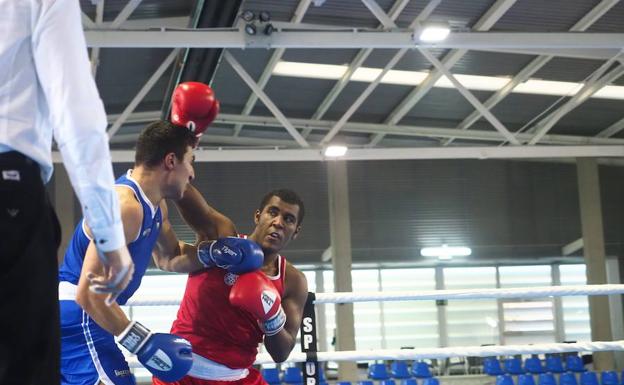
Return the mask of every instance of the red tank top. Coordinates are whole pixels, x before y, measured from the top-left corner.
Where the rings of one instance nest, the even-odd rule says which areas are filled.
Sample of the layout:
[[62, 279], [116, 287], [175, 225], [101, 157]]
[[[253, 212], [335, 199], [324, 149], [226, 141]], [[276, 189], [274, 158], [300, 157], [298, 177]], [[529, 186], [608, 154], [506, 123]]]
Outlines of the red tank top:
[[[223, 269], [216, 267], [189, 274], [184, 295], [177, 314], [177, 318], [172, 325], [171, 333], [175, 334], [187, 339], [192, 344], [194, 352], [204, 357], [232, 368], [247, 368], [254, 362], [258, 351], [258, 345], [263, 341], [263, 333], [259, 327], [256, 318], [248, 312], [233, 306], [229, 302], [229, 293], [237, 277]], [[278, 275], [269, 278], [279, 293], [283, 296], [286, 261], [284, 257], [280, 256], [276, 259]]]

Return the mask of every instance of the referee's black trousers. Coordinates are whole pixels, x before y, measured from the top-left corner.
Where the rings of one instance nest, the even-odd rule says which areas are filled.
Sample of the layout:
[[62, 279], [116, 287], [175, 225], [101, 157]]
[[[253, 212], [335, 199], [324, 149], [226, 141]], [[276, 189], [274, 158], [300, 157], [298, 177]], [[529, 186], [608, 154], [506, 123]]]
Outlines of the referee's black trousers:
[[58, 297], [58, 279], [57, 250], [60, 243], [60, 226], [43, 184], [38, 164], [17, 152], [0, 153], [0, 385], [59, 384], [60, 336]]

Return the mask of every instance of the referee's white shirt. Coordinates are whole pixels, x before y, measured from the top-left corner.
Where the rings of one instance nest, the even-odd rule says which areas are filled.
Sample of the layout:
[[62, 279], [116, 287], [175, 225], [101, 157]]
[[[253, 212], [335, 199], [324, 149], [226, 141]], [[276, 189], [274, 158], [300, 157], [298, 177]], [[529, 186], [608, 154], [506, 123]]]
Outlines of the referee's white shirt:
[[75, 0], [0, 0], [0, 152], [15, 150], [36, 161], [40, 165], [43, 181], [48, 182], [52, 174], [51, 146], [53, 135], [57, 143], [74, 189], [82, 205], [86, 220], [96, 237], [105, 241], [100, 250], [107, 251], [118, 249], [124, 242], [117, 195], [113, 189], [114, 180], [106, 131], [106, 114], [91, 73], [81, 21], [79, 2]]

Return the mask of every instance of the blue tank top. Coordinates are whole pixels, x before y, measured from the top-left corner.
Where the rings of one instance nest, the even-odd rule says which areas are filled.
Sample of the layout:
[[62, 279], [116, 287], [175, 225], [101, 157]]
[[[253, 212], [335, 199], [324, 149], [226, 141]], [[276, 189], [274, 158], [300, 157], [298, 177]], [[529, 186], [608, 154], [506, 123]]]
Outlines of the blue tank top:
[[[127, 186], [133, 190], [137, 200], [141, 203], [143, 210], [143, 219], [141, 228], [137, 238], [127, 246], [135, 266], [133, 277], [127, 287], [117, 298], [117, 303], [121, 305], [125, 304], [138, 288], [151, 259], [153, 249], [159, 235], [162, 223], [162, 216], [160, 207], [155, 208], [147, 198], [138, 183], [130, 177], [131, 169], [127, 174], [117, 179], [116, 185]], [[86, 251], [91, 240], [87, 236], [84, 230], [83, 219], [77, 225], [65, 254], [63, 262], [59, 270], [59, 281], [66, 281], [77, 285], [78, 283]]]

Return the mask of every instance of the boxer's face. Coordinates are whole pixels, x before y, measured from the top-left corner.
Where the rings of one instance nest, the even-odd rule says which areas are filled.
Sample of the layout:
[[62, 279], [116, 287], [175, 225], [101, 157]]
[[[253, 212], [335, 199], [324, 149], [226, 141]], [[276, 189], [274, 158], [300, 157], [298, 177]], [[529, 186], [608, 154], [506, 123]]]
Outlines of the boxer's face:
[[273, 196], [261, 211], [256, 211], [254, 219], [256, 224], [254, 232], [257, 236], [256, 240], [261, 246], [263, 250], [270, 252], [278, 252], [286, 246], [290, 240], [296, 238], [300, 230], [298, 223], [299, 206], [295, 204], [290, 204], [283, 201], [278, 196]]
[[168, 180], [168, 186], [166, 196], [166, 198], [175, 199], [180, 199], [182, 196], [188, 185], [194, 178], [194, 165], [193, 167], [194, 160], [193, 147], [188, 146], [186, 151], [182, 159], [178, 159], [174, 154], [174, 158], [171, 162], [170, 173]]

